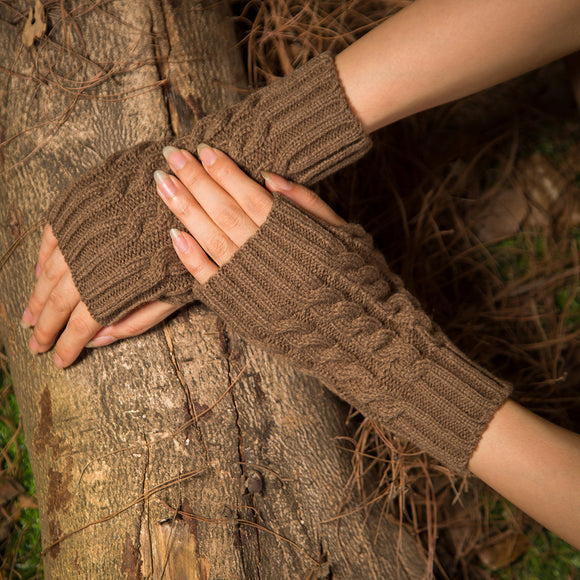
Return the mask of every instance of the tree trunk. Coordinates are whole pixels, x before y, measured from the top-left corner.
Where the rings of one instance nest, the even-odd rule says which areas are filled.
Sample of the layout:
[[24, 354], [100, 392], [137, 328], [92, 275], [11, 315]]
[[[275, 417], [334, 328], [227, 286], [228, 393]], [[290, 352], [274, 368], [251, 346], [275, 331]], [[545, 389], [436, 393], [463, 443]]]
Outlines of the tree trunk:
[[42, 5], [38, 0], [32, 17], [36, 26], [26, 25], [32, 2], [17, 1], [0, 3], [1, 94], [0, 163], [2, 169], [0, 248], [6, 249], [0, 272], [0, 329], [6, 347], [37, 486], [47, 578], [212, 579], [257, 578], [422, 578], [426, 565], [413, 538], [362, 509], [335, 521], [343, 505], [342, 491], [350, 474], [350, 455], [339, 448], [335, 438], [347, 435], [345, 407], [315, 381], [240, 341], [206, 308], [196, 303], [145, 335], [86, 353], [70, 368], [62, 372], [53, 365], [51, 353], [34, 357], [26, 347], [31, 332], [20, 328], [18, 321], [34, 283], [34, 267], [42, 227], [38, 225], [53, 195], [68, 182], [115, 151], [141, 141], [187, 130], [197, 117], [240, 98], [244, 75], [226, 6], [219, 2], [172, 0], [51, 2], [44, 34]]

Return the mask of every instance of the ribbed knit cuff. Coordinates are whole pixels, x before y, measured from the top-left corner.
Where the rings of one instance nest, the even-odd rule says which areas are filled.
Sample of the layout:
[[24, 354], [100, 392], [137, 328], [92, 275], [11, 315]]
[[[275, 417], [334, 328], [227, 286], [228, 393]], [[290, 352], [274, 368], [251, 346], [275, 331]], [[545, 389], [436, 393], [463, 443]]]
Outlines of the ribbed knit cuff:
[[205, 285], [196, 285], [198, 295], [243, 337], [287, 358], [296, 366], [320, 379], [339, 396], [387, 429], [405, 437], [456, 472], [465, 471], [468, 461], [492, 416], [509, 395], [512, 388], [477, 366], [455, 347], [421, 309], [416, 300], [403, 289], [400, 281], [377, 256], [369, 236], [358, 226], [332, 227], [308, 216], [279, 194], [275, 194], [274, 205], [265, 223]]
[[[406, 376], [409, 386], [414, 391], [412, 399], [394, 404], [395, 408], [389, 408], [387, 414], [393, 431], [403, 436], [450, 468], [453, 472], [466, 473], [470, 459], [491, 419], [512, 392], [512, 386], [500, 380], [472, 361], [453, 345], [439, 330], [438, 331], [422, 339], [429, 343], [425, 357], [408, 366]], [[383, 409], [378, 408], [374, 415], [380, 423], [383, 419]]]
[[338, 75], [333, 55], [327, 52], [312, 59], [290, 74], [251, 94], [242, 102], [201, 120], [200, 126], [192, 135], [177, 139], [176, 146], [191, 150], [197, 146], [200, 133], [206, 143], [224, 151], [249, 174], [260, 181], [262, 170], [271, 171], [297, 182], [307, 185], [314, 183], [359, 159], [371, 149], [373, 143], [351, 108]]
[[[271, 86], [272, 94], [268, 103], [269, 119], [275, 136], [274, 140], [281, 151], [291, 151], [285, 166], [279, 164], [276, 171], [282, 175], [288, 175], [295, 181], [308, 185], [317, 181], [357, 160], [371, 148], [372, 144], [359, 119], [354, 115], [338, 76], [333, 54], [326, 52], [310, 61], [285, 78]], [[267, 159], [264, 169], [274, 170]], [[273, 152], [273, 159], [280, 157], [277, 152]]]

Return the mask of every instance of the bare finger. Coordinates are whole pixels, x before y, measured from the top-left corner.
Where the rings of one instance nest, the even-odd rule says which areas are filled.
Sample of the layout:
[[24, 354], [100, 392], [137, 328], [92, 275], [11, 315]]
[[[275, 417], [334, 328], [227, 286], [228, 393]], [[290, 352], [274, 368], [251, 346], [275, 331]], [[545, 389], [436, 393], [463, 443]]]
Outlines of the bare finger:
[[[264, 223], [270, 211], [273, 202], [271, 194], [259, 184], [247, 175], [224, 153], [205, 144], [199, 144], [198, 149], [198, 154], [206, 170], [213, 179], [232, 197], [255, 224], [260, 225]], [[187, 152], [182, 152], [173, 148], [166, 148], [164, 152], [169, 163], [172, 168], [181, 179], [180, 170], [188, 165], [183, 165], [183, 159], [187, 159]], [[181, 169], [176, 169], [177, 165]]]
[[[250, 237], [254, 234], [262, 220], [256, 222], [240, 205], [237, 200], [240, 190], [247, 186], [248, 181], [256, 188], [262, 189], [262, 194], [271, 198], [270, 194], [258, 184], [254, 182], [246, 176], [244, 181], [240, 179], [237, 185], [228, 190], [221, 187], [219, 180], [215, 179], [215, 174], [226, 170], [227, 161], [229, 161], [228, 167], [233, 167], [237, 176], [245, 176], [224, 154], [220, 155], [219, 160], [214, 163], [208, 162], [212, 155], [217, 159], [217, 151], [205, 145], [200, 145], [198, 149], [204, 165], [186, 151], [178, 151], [169, 156], [173, 162], [172, 168], [179, 179], [200, 204], [208, 215], [239, 247]], [[176, 158], [185, 160], [184, 164], [178, 169], [179, 163], [174, 163]]]
[[215, 263], [221, 266], [230, 260], [239, 247], [207, 214], [198, 202], [180, 181], [176, 177], [168, 175], [161, 171], [155, 171], [155, 177], [158, 192], [169, 208], [195, 238]]
[[61, 279], [69, 270], [61, 253], [57, 248], [52, 253], [49, 258], [45, 261], [44, 266], [25, 310], [22, 316], [22, 326], [27, 327], [35, 325], [47, 302], [50, 295]]
[[264, 172], [266, 187], [272, 192], [276, 191], [291, 199], [298, 207], [315, 217], [331, 225], [339, 226], [348, 223], [342, 218], [315, 193], [309, 189], [301, 185], [289, 181], [273, 173]]
[[204, 284], [218, 271], [218, 267], [208, 257], [197, 241], [191, 236], [178, 230], [172, 229], [171, 234], [174, 246], [179, 258], [187, 269], [200, 284]]
[[181, 307], [183, 305], [175, 305], [160, 301], [155, 301], [141, 306], [131, 312], [118, 322], [110, 326], [100, 329], [86, 347], [93, 348], [109, 345], [116, 341], [121, 339], [140, 335], [159, 323]]
[[52, 228], [48, 223], [44, 228], [36, 265], [36, 276], [39, 277], [44, 264], [56, 248], [58, 244], [57, 240], [53, 233]]
[[102, 326], [92, 318], [85, 304], [81, 301], [73, 311], [66, 327], [56, 344], [54, 359], [56, 366], [60, 368], [64, 368], [72, 364], [77, 358], [85, 346]]
[[70, 271], [61, 278], [61, 279], [50, 294], [34, 328], [33, 336], [30, 341], [30, 348], [36, 352], [45, 352], [50, 349], [56, 340], [59, 334], [66, 325], [71, 314], [81, 300], [78, 291], [73, 282]]

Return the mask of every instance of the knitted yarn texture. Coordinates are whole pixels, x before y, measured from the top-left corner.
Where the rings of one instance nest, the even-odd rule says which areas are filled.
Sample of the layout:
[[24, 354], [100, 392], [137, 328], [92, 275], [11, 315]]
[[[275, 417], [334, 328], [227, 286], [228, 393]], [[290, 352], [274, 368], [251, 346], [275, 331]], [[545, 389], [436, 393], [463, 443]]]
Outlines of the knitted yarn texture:
[[274, 205], [265, 223], [205, 285], [194, 284], [201, 299], [243, 337], [287, 358], [297, 367], [322, 380], [328, 388], [363, 413], [399, 436], [403, 436], [455, 471], [462, 473], [492, 416], [510, 394], [511, 387], [469, 360], [426, 315], [418, 303], [404, 288], [401, 280], [390, 271], [382, 255], [374, 249], [371, 237], [358, 225], [330, 226], [304, 213], [279, 194], [275, 194]]
[[160, 299], [177, 304], [194, 300], [190, 277], [173, 250], [168, 234], [170, 227], [179, 227], [179, 223], [155, 192], [153, 172], [166, 164], [161, 151], [168, 144], [193, 151], [201, 141], [224, 151], [253, 178], [260, 179], [261, 170], [272, 171], [300, 183], [311, 184], [361, 157], [370, 149], [371, 143], [360, 122], [351, 110], [338, 76], [332, 54], [324, 53], [288, 76], [248, 96], [244, 101], [200, 120], [188, 136], [160, 143], [147, 142], [113, 155], [101, 165], [86, 173], [55, 199], [49, 210], [48, 218], [80, 295], [94, 319], [104, 325], [112, 324], [140, 304]]

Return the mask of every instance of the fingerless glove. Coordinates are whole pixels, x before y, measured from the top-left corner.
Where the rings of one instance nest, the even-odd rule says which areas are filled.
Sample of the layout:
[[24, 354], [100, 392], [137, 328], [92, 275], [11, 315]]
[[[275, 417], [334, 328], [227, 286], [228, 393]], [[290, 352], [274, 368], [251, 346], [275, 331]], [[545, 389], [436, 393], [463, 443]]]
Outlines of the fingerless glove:
[[371, 143], [361, 124], [351, 110], [338, 76], [332, 55], [325, 52], [288, 76], [252, 94], [240, 103], [200, 120], [190, 134], [178, 139], [161, 143], [143, 143], [112, 156], [104, 163], [85, 174], [54, 200], [49, 210], [48, 218], [78, 290], [93, 318], [104, 325], [111, 324], [142, 303], [162, 299], [176, 304], [185, 303], [193, 299], [190, 276], [176, 256], [167, 233], [171, 227], [178, 227], [178, 222], [155, 192], [153, 172], [166, 164], [161, 151], [166, 144], [193, 151], [201, 141], [223, 150], [253, 178], [261, 179], [260, 170], [269, 170], [301, 183], [310, 184], [356, 160], [370, 149]]
[[451, 343], [442, 331], [425, 314], [418, 303], [404, 288], [400, 279], [390, 271], [382, 255], [374, 249], [370, 236], [358, 225], [330, 226], [307, 215], [279, 194], [275, 194], [274, 205], [265, 223], [205, 285], [193, 283], [200, 298], [243, 337], [287, 358], [299, 368], [320, 379], [336, 394], [387, 429], [409, 440], [455, 471], [463, 472], [482, 434], [493, 415], [509, 395], [511, 388], [475, 364]]

